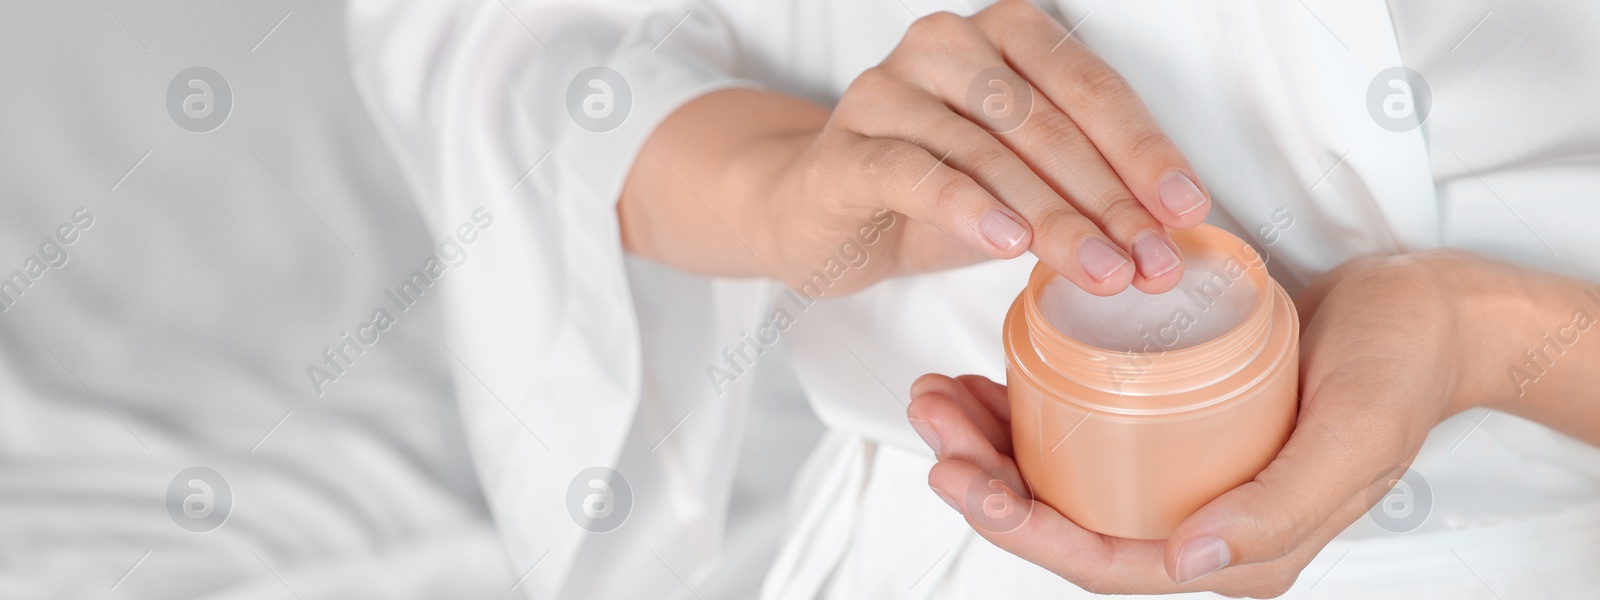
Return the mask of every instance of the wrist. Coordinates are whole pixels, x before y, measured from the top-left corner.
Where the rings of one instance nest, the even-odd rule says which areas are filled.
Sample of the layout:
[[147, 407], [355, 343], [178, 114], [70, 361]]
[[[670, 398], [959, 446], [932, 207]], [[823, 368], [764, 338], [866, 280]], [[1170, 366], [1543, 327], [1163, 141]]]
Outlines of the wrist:
[[1471, 408], [1482, 407], [1517, 413], [1538, 396], [1538, 385], [1564, 357], [1573, 339], [1571, 324], [1581, 293], [1570, 281], [1556, 275], [1462, 251], [1430, 251], [1443, 291], [1451, 301], [1456, 332], [1455, 354], [1460, 368], [1459, 386], [1448, 415]]
[[805, 101], [769, 92], [734, 88], [711, 92], [679, 107], [653, 131], [628, 174], [617, 207], [623, 244], [628, 251], [687, 271], [716, 276], [747, 277], [772, 275], [770, 259], [774, 246], [768, 235], [774, 214], [769, 184], [773, 174], [792, 162], [791, 138], [804, 136], [804, 132], [820, 128], [827, 118], [827, 111]]
[[801, 246], [793, 240], [796, 228], [805, 228], [808, 221], [807, 206], [820, 192], [813, 190], [805, 169], [805, 155], [819, 134], [818, 130], [773, 132], [750, 140], [728, 163], [727, 174], [729, 187], [747, 199], [750, 209], [735, 216], [739, 221], [740, 230], [753, 232], [748, 242], [759, 257], [763, 276], [785, 282], [794, 278], [790, 275], [796, 268], [792, 250]]

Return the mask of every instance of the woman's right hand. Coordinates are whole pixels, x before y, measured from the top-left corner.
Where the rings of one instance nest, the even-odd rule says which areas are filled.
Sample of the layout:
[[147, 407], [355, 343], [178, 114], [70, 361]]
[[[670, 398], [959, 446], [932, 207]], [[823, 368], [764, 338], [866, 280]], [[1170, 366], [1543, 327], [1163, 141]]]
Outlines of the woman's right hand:
[[[1173, 289], [1182, 274], [1181, 259], [1165, 228], [1188, 228], [1203, 222], [1210, 204], [1191, 167], [1123, 78], [1072, 37], [1066, 28], [1026, 0], [1003, 0], [968, 18], [940, 12], [918, 19], [883, 63], [864, 72], [848, 88], [831, 114], [794, 98], [748, 90], [716, 92], [686, 105], [659, 127], [647, 147], [662, 164], [643, 156], [634, 170], [648, 174], [664, 167], [687, 188], [714, 190], [697, 196], [757, 259], [758, 272], [798, 287], [840, 253], [842, 244], [875, 227], [884, 230], [869, 250], [872, 259], [838, 281], [840, 293], [859, 289], [886, 277], [958, 267], [990, 258], [1013, 258], [1029, 250], [1062, 275], [1093, 294], [1110, 295], [1131, 285], [1150, 293]], [[681, 158], [717, 161], [707, 145], [734, 147], [698, 186], [692, 169], [671, 169]], [[883, 229], [884, 209], [906, 217]], [[733, 198], [722, 204], [714, 198], [722, 189]], [[631, 227], [624, 193], [624, 233]], [[715, 221], [700, 221], [706, 229], [719, 229]], [[660, 187], [679, 187], [664, 176]], [[715, 266], [695, 270], [727, 273]]]

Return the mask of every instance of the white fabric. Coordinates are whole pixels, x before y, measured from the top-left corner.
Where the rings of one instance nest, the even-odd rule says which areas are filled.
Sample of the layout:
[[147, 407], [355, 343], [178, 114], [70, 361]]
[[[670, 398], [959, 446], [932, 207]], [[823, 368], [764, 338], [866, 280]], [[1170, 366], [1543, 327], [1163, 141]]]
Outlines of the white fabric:
[[[755, 330], [771, 287], [758, 281], [706, 281], [639, 263], [627, 268], [617, 236], [613, 205], [624, 174], [645, 135], [678, 104], [731, 81], [719, 69], [673, 47], [646, 51], [667, 32], [712, 56], [729, 54], [718, 29], [657, 14], [643, 21], [637, 9], [596, 5], [563, 12], [520, 16], [496, 2], [452, 6], [420, 1], [398, 10], [384, 2], [355, 2], [351, 7], [356, 73], [409, 174], [427, 213], [441, 226], [477, 205], [493, 206], [505, 234], [484, 239], [481, 262], [454, 281], [450, 337], [463, 362], [495, 386], [492, 392], [465, 373], [456, 386], [481, 478], [516, 564], [532, 567], [523, 589], [535, 597], [637, 597], [712, 577], [722, 554], [723, 530], [739, 455], [727, 442], [741, 437], [755, 376], [740, 377], [720, 397], [706, 381], [703, 366], [743, 330]], [[553, 94], [548, 82], [569, 80], [583, 68], [609, 61], [630, 83], [635, 106], [621, 129], [598, 135], [540, 115], [565, 113], [564, 84]], [[597, 466], [613, 468], [629, 482], [635, 499], [627, 526], [603, 535], [590, 535], [568, 515], [567, 486], [580, 471]], [[705, 357], [707, 362], [682, 368], [690, 357]], [[610, 564], [621, 571], [595, 570], [593, 564]], [[545, 39], [523, 26], [534, 22]]]
[[[797, 479], [783, 547], [761, 589], [763, 598], [1082, 597], [1085, 593], [987, 545], [925, 488], [931, 457], [903, 419], [908, 383], [927, 371], [1003, 376], [999, 321], [1032, 264], [1027, 258], [884, 282], [860, 293], [803, 307], [765, 283], [641, 277], [621, 255], [613, 210], [621, 179], [644, 137], [673, 108], [705, 91], [745, 81], [830, 103], [859, 72], [882, 59], [916, 15], [944, 8], [968, 14], [980, 6], [962, 2], [572, 2], [526, 0], [438, 3], [362, 0], [350, 12], [357, 75], [435, 221], [487, 201], [504, 222], [485, 261], [464, 275], [447, 319], [466, 358], [549, 443], [536, 445], [484, 390], [458, 376], [467, 427], [494, 512], [517, 565], [550, 554], [524, 587], [533, 597], [622, 598], [699, 586], [728, 552], [718, 534], [736, 458], [725, 451], [750, 395], [748, 377], [720, 396], [701, 375], [777, 307], [793, 312], [797, 324], [783, 335], [811, 405], [830, 430]], [[1212, 221], [1269, 243], [1273, 272], [1292, 291], [1350, 257], [1455, 245], [1590, 279], [1600, 281], [1596, 153], [1600, 130], [1587, 100], [1600, 92], [1592, 70], [1596, 8], [1552, 1], [1524, 3], [1513, 13], [1439, 1], [1389, 7], [1381, 2], [1062, 2], [1049, 5], [1137, 88], [1174, 140], [1185, 150], [1216, 199]], [[1474, 410], [1437, 427], [1414, 466], [1436, 490], [1432, 517], [1419, 532], [1389, 536], [1363, 518], [1313, 562], [1290, 597], [1570, 597], [1600, 583], [1590, 567], [1600, 550], [1600, 451], [1518, 418]], [[567, 517], [562, 495], [572, 474], [595, 465], [614, 467], [651, 492], [622, 531], [587, 535]], [[620, 129], [599, 135], [574, 127], [563, 102], [568, 81], [578, 70], [603, 63], [623, 73], [634, 91], [632, 113]], [[1418, 130], [1398, 134], [1376, 126], [1365, 103], [1368, 83], [1379, 71], [1402, 63], [1423, 72], [1434, 87], [1434, 115]], [[1285, 213], [1294, 221], [1269, 239], [1258, 230]], [[672, 303], [672, 310], [645, 312], [649, 303]]]
[[[4, 2], [0, 15], [0, 172], [0, 274], [8, 275], [81, 206], [95, 218], [66, 249], [70, 255], [0, 313], [0, 598], [11, 600], [105, 598], [153, 600], [297, 598], [301, 600], [504, 598], [526, 565], [511, 565], [486, 510], [451, 393], [451, 359], [441, 346], [441, 303], [431, 294], [403, 314], [382, 295], [436, 251], [383, 143], [367, 119], [342, 58], [343, 5], [300, 2], [270, 37], [262, 38], [291, 9], [278, 3], [124, 2], [92, 3]], [[224, 125], [202, 135], [182, 129], [168, 116], [163, 93], [176, 74], [196, 64], [213, 68], [232, 85], [234, 103]], [[212, 468], [228, 482], [234, 498], [226, 523], [204, 534], [182, 529], [164, 506], [169, 481], [194, 465]], [[390, 306], [398, 321], [318, 395], [305, 373], [327, 346], [370, 319], [375, 306]], [[485, 257], [472, 245], [468, 262], [450, 269], [441, 286]]]

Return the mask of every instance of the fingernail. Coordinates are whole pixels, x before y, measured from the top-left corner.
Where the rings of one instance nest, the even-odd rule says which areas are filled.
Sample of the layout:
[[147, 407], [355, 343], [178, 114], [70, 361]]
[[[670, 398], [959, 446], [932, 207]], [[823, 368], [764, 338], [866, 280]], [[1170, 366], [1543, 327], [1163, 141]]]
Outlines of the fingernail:
[[1166, 240], [1164, 235], [1153, 232], [1145, 232], [1135, 242], [1133, 254], [1138, 266], [1139, 270], [1148, 280], [1170, 272], [1180, 264], [1180, 259], [1175, 250]]
[[1080, 246], [1078, 250], [1078, 259], [1087, 273], [1097, 281], [1102, 281], [1114, 273], [1127, 263], [1128, 259], [1112, 245], [1104, 240], [1096, 237], [1088, 237]]
[[1212, 536], [1203, 536], [1188, 541], [1181, 547], [1176, 562], [1176, 583], [1185, 584], [1226, 567], [1231, 562], [1231, 552], [1227, 544], [1222, 539]]
[[908, 418], [913, 428], [921, 438], [933, 451], [936, 456], [942, 454], [943, 448], [939, 438], [936, 433], [926, 421], [914, 416], [909, 416]]
[[962, 512], [960, 508], [951, 497], [939, 488], [930, 486], [936, 495], [954, 510], [959, 513]]
[[1167, 170], [1158, 183], [1157, 190], [1160, 200], [1167, 210], [1178, 216], [1184, 215], [1202, 207], [1206, 201], [1205, 195], [1188, 175], [1177, 169]]
[[1027, 233], [1027, 229], [1005, 212], [992, 208], [981, 217], [981, 227], [983, 234], [990, 243], [1002, 251], [1008, 251], [1014, 248], [1023, 240]]

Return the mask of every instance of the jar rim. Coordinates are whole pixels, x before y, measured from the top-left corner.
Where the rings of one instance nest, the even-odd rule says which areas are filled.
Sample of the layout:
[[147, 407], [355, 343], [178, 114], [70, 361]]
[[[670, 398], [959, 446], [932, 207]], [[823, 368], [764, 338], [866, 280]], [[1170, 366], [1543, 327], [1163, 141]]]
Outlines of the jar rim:
[[1234, 379], [1253, 362], [1261, 362], [1266, 374], [1273, 374], [1284, 357], [1281, 328], [1288, 327], [1287, 335], [1297, 342], [1299, 331], [1298, 316], [1286, 293], [1267, 273], [1264, 258], [1247, 242], [1219, 228], [1204, 223], [1192, 229], [1171, 232], [1181, 251], [1196, 256], [1208, 252], [1241, 263], [1245, 275], [1255, 283], [1254, 302], [1247, 317], [1220, 336], [1188, 347], [1147, 352], [1133, 352], [1105, 349], [1075, 339], [1057, 329], [1045, 319], [1038, 302], [1045, 286], [1058, 274], [1042, 262], [1036, 265], [1027, 284], [1008, 313], [1004, 333], [1007, 355], [1024, 375], [1039, 381], [1041, 374], [1033, 371], [1047, 370], [1089, 393], [1111, 394], [1123, 400], [1118, 406], [1105, 406], [1079, 398], [1081, 405], [1126, 415], [1192, 409], [1221, 402], [1234, 395], [1228, 392], [1196, 402], [1183, 401], [1176, 397]]

